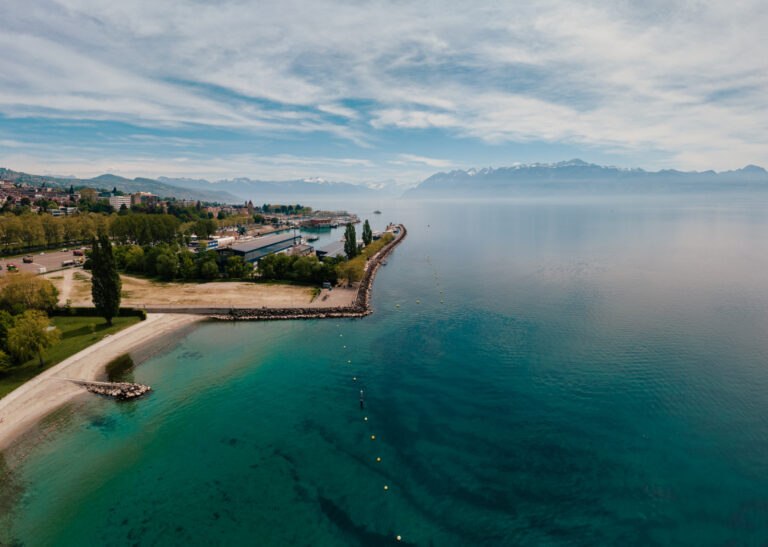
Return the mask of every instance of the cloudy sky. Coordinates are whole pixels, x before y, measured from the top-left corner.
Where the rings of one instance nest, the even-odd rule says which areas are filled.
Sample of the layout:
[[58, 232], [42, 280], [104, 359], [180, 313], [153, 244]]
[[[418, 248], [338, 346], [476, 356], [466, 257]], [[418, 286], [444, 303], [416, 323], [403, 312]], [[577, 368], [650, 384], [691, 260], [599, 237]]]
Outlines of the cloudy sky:
[[611, 3], [562, 0], [528, 2], [283, 0], [276, 2], [188, 0], [2, 0], [0, 8], [0, 166], [28, 172], [85, 176], [109, 172], [130, 176], [184, 176], [217, 179], [239, 176], [268, 179], [311, 177], [363, 182], [391, 179], [407, 185], [439, 170], [556, 161], [577, 157], [598, 163], [651, 168], [730, 169], [752, 163], [768, 165], [768, 3], [764, 1], [678, 2], [674, 0]]

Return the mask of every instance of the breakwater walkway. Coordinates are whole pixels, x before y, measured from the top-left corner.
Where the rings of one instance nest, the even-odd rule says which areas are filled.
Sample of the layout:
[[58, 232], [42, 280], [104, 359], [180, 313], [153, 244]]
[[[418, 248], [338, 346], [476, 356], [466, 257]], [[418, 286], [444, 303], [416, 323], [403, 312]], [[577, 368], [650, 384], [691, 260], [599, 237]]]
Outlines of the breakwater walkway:
[[368, 261], [353, 304], [349, 306], [331, 307], [277, 308], [260, 308], [252, 309], [242, 308], [213, 311], [207, 314], [213, 319], [226, 320], [286, 320], [332, 318], [364, 317], [372, 313], [370, 303], [372, 284], [379, 267], [386, 258], [407, 236], [407, 231], [404, 225], [400, 224], [395, 238], [383, 247], [374, 255]]

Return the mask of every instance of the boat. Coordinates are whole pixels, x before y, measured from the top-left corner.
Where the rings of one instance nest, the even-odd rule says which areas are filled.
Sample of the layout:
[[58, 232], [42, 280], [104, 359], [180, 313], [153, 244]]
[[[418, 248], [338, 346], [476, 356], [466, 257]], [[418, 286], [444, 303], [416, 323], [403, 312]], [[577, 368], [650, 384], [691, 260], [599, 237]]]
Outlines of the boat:
[[306, 237], [306, 240], [311, 242], [313, 241], [317, 241], [319, 238], [319, 236], [317, 235], [310, 235]]
[[375, 209], [374, 214], [382, 214], [380, 210], [376, 210]]
[[382, 260], [381, 263], [381, 265], [385, 266], [387, 265], [387, 261], [386, 260]]

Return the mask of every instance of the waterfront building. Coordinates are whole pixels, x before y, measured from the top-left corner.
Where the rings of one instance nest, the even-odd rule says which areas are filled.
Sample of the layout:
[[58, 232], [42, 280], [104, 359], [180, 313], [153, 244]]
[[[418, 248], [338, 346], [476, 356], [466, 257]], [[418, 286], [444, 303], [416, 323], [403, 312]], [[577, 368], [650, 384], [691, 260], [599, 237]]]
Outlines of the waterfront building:
[[285, 252], [292, 247], [301, 244], [301, 237], [290, 233], [286, 232], [282, 233], [260, 237], [234, 245], [222, 251], [227, 255], [242, 256], [244, 260], [252, 263], [256, 262], [268, 254]]
[[344, 245], [344, 241], [337, 241], [316, 250], [316, 255], [321, 259], [326, 257], [333, 258], [337, 256], [345, 256]]

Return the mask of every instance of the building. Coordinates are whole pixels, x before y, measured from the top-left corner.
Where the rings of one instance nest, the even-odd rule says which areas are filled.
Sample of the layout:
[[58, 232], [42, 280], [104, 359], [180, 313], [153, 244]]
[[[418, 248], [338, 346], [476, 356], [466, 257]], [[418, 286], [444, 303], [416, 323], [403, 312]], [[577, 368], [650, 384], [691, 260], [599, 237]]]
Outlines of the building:
[[302, 221], [300, 225], [302, 228], [310, 230], [322, 230], [331, 228], [331, 218], [315, 218]]
[[212, 239], [218, 241], [216, 249], [221, 249], [227, 247], [231, 247], [235, 242], [235, 236], [213, 236]]
[[285, 252], [292, 247], [301, 243], [301, 238], [290, 233], [281, 233], [255, 238], [245, 242], [234, 245], [227, 249], [223, 250], [224, 253], [236, 256], [242, 256], [244, 260], [252, 263], [256, 262], [268, 254]]
[[298, 244], [286, 250], [286, 254], [290, 256], [308, 256], [314, 254], [314, 249], [311, 245], [307, 244]]
[[119, 210], [124, 204], [127, 209], [131, 207], [132, 196], [125, 196], [112, 196], [108, 198], [109, 203], [114, 209]]
[[131, 203], [127, 206], [134, 205], [143, 205], [149, 208], [157, 207], [159, 200], [157, 195], [152, 194], [148, 192], [136, 192], [130, 196]]
[[321, 259], [326, 257], [333, 258], [337, 256], [346, 256], [344, 249], [344, 241], [336, 241], [322, 248], [316, 250], [316, 255]]

